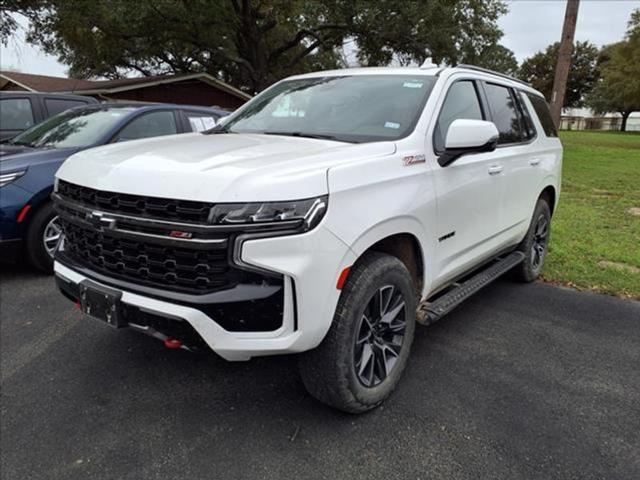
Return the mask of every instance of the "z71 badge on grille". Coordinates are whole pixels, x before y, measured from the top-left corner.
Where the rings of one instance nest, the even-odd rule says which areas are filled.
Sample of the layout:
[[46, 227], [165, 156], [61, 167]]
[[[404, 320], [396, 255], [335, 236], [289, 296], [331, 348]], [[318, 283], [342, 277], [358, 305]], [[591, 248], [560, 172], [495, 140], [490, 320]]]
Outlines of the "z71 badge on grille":
[[193, 234], [189, 232], [179, 231], [171, 231], [169, 234], [170, 237], [175, 238], [188, 239], [192, 238]]

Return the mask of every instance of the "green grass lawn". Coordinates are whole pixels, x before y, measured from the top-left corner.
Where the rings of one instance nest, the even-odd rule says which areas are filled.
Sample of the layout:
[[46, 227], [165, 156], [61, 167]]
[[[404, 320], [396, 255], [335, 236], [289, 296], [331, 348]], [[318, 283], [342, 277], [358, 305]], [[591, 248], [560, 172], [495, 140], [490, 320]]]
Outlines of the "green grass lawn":
[[550, 250], [543, 276], [546, 281], [562, 283], [581, 289], [585, 289], [640, 299], [640, 217], [630, 213], [634, 207], [640, 214], [640, 134], [609, 132], [561, 132], [560, 136], [564, 146], [564, 162], [562, 188], [560, 203], [553, 222]]

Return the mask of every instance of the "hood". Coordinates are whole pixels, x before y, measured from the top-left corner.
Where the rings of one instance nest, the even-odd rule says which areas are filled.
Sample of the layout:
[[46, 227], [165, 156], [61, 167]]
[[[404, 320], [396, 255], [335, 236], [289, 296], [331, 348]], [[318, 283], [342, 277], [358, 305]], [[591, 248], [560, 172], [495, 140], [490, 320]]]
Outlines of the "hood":
[[[55, 148], [39, 148], [39, 149], [27, 147], [15, 146], [17, 151], [11, 155], [6, 153], [0, 157], [0, 169], [3, 171], [11, 171], [24, 169], [41, 164], [52, 162], [61, 162], [71, 155], [77, 152], [80, 148], [53, 149]], [[10, 144], [5, 147], [13, 147]], [[1, 148], [5, 148], [4, 144]]]
[[68, 159], [56, 174], [59, 179], [101, 190], [150, 196], [213, 202], [273, 201], [306, 198], [327, 193], [327, 169], [334, 165], [395, 153], [394, 142], [354, 144], [306, 138], [256, 134], [206, 134], [194, 133], [115, 144], [81, 152]]
[[2, 143], [0, 146], [0, 158], [10, 155], [18, 154], [27, 152], [33, 150], [33, 148], [25, 145], [14, 145], [6, 143]]

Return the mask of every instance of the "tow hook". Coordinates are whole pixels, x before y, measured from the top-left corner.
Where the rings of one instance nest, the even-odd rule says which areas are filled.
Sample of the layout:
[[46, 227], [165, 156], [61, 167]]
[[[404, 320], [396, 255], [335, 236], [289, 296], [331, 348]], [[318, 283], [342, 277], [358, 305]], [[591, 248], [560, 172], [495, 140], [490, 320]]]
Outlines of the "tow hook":
[[157, 330], [150, 326], [144, 326], [129, 322], [128, 327], [153, 337], [163, 342], [165, 347], [169, 349], [175, 350], [182, 349], [189, 351], [193, 351], [193, 349], [183, 343], [182, 341], [169, 336]]

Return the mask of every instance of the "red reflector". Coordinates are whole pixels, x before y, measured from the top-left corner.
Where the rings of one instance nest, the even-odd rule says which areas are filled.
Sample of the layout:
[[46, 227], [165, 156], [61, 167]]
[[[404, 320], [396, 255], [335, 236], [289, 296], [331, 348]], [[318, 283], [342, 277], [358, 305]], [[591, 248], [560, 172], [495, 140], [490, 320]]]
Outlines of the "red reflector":
[[83, 309], [81, 307], [81, 305], [80, 300], [77, 300], [75, 303], [75, 308], [79, 310]]
[[338, 280], [336, 287], [338, 290], [342, 290], [343, 287], [347, 280], [350, 270], [351, 267], [346, 267], [341, 273]]
[[168, 338], [164, 340], [164, 344], [166, 348], [171, 349], [180, 349], [182, 346], [182, 342], [176, 339], [170, 338]]
[[22, 223], [24, 220], [27, 214], [31, 208], [31, 205], [25, 205], [21, 210], [18, 215], [17, 218], [17, 223]]

